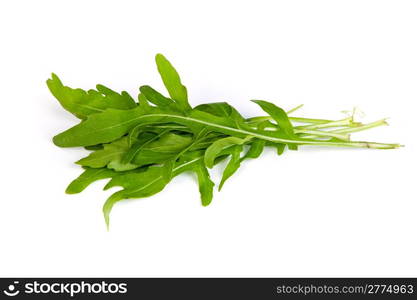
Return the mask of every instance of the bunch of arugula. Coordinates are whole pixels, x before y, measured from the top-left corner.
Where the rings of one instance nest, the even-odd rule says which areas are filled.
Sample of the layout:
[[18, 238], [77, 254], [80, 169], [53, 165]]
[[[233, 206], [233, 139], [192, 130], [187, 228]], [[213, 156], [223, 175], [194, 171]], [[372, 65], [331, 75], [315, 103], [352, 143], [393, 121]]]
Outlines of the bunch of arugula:
[[355, 122], [352, 116], [339, 120], [335, 120], [289, 117], [299, 106], [287, 112], [274, 104], [263, 100], [252, 100], [266, 112], [267, 116], [245, 118], [233, 107], [226, 102], [210, 103], [199, 105], [193, 108], [188, 101], [187, 91], [175, 69], [163, 55], [157, 53], [156, 60], [157, 68], [170, 97], [165, 96], [148, 85], [139, 87], [138, 103], [125, 91], [118, 93], [102, 85], [97, 85], [95, 90], [73, 89], [64, 85], [54, 73], [47, 83], [50, 91], [65, 109], [82, 120], [79, 124], [55, 136], [52, 141], [59, 147], [84, 147], [92, 152], [86, 157], [76, 162], [84, 168], [84, 172], [67, 187], [66, 192], [72, 194], [81, 192], [92, 182], [102, 179], [110, 179], [104, 189], [118, 186], [123, 188], [110, 196], [104, 204], [103, 211], [107, 226], [109, 226], [109, 215], [114, 204], [123, 199], [149, 197], [159, 192], [176, 176], [184, 172], [194, 172], [197, 176], [202, 205], [207, 206], [212, 201], [214, 185], [207, 169], [211, 168], [223, 159], [230, 157], [219, 185], [219, 191], [227, 179], [235, 173], [243, 160], [260, 156], [266, 146], [276, 148], [279, 155], [283, 154], [284, 149], [297, 150], [298, 146], [305, 145], [391, 149], [399, 147], [399, 145], [357, 141], [350, 141], [350, 133], [364, 130], [386, 124], [385, 119], [367, 124]]

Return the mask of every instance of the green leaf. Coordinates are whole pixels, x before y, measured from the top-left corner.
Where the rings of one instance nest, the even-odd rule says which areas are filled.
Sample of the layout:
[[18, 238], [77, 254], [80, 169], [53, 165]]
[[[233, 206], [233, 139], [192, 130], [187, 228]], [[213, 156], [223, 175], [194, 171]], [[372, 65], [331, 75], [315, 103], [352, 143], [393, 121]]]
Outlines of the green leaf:
[[186, 147], [179, 152], [171, 159], [165, 162], [163, 166], [164, 169], [163, 176], [165, 180], [170, 180], [171, 178], [174, 165], [177, 160], [194, 146], [196, 145], [205, 139], [208, 133], [208, 132], [204, 127], [201, 131], [194, 135], [192, 143], [191, 143]]
[[127, 92], [123, 90], [120, 94], [101, 84], [97, 84], [96, 87], [97, 91], [98, 91], [104, 95], [110, 97], [114, 98], [115, 100], [125, 104], [129, 107], [125, 109], [134, 108], [136, 105], [136, 103], [132, 96]]
[[[183, 135], [171, 132], [169, 132], [141, 148], [134, 158], [132, 162], [137, 165], [142, 166], [152, 164], [163, 164], [168, 161], [173, 159], [180, 152], [185, 148], [190, 145], [192, 141], [192, 137], [188, 135]], [[143, 140], [144, 143], [147, 139], [145, 136]], [[141, 140], [142, 136], [138, 139]]]
[[138, 119], [142, 114], [143, 111], [140, 105], [139, 107], [129, 110], [115, 110], [109, 109], [101, 113], [90, 115], [87, 120], [55, 136], [53, 139], [54, 144], [61, 147], [68, 147], [89, 146], [104, 143], [108, 143], [123, 136], [125, 134], [136, 125], [139, 123]]
[[223, 173], [223, 174], [219, 187], [219, 191], [220, 191], [224, 184], [226, 180], [232, 176], [237, 170], [240, 166], [241, 159], [240, 157], [240, 153], [241, 153], [243, 149], [242, 145], [235, 145], [237, 146], [233, 146], [230, 160], [227, 165]]
[[144, 139], [141, 139], [130, 147], [127, 152], [123, 155], [122, 162], [126, 164], [131, 162], [140, 151], [141, 149], [145, 147], [149, 144], [158, 139], [169, 132], [169, 130], [165, 130], [155, 135], [150, 135]]
[[138, 167], [137, 165], [129, 163], [122, 163], [121, 160], [124, 155], [125, 155], [129, 148], [128, 141], [128, 137], [124, 137], [111, 143], [103, 145], [103, 149], [94, 151], [88, 156], [76, 162], [78, 164], [86, 167], [97, 168], [101, 168], [106, 166], [117, 171], [124, 171], [134, 169]]
[[211, 202], [213, 197], [213, 193], [214, 183], [211, 181], [209, 173], [202, 160], [200, 160], [196, 167], [195, 166], [194, 171], [197, 175], [202, 205], [205, 206], [209, 205]]
[[[163, 179], [163, 168], [159, 166], [153, 166], [144, 171], [140, 170], [137, 172], [133, 171], [125, 174], [113, 177], [111, 181], [105, 186], [105, 190], [112, 187], [119, 186], [123, 187], [123, 189], [113, 194], [108, 198], [103, 207], [103, 214], [108, 228], [109, 226], [109, 219], [110, 213], [115, 203], [124, 199], [135, 198], [142, 198], [151, 196], [163, 190], [163, 188], [167, 185], [167, 181]], [[194, 168], [195, 164], [202, 160], [202, 156], [201, 152], [197, 152], [195, 157], [191, 154], [184, 160], [176, 164], [175, 168], [173, 170], [173, 177], [174, 177], [184, 172]], [[205, 190], [209, 183], [205, 183]], [[206, 193], [204, 197], [208, 196]]]
[[277, 154], [280, 155], [282, 155], [285, 149], [286, 144], [277, 144], [273, 145], [275, 146], [277, 150]]
[[[281, 143], [271, 143], [267, 141], [264, 141], [266, 146], [270, 146], [276, 148], [278, 156], [279, 155], [280, 155], [284, 152], [286, 145], [287, 144]], [[276, 128], [278, 125], [272, 123], [268, 120], [264, 120], [257, 125], [257, 127], [259, 130], [263, 130], [266, 128]], [[295, 146], [296, 148], [296, 144], [291, 146]]]
[[67, 188], [66, 191], [67, 194], [74, 194], [79, 193], [82, 191], [92, 183], [98, 180], [103, 179], [110, 178], [114, 176], [120, 174], [113, 170], [106, 168], [101, 168], [97, 169], [93, 168], [85, 168], [85, 171], [77, 178], [70, 183]]
[[167, 59], [161, 54], [157, 54], [155, 59], [156, 61], [157, 67], [163, 82], [171, 98], [178, 103], [181, 108], [185, 110], [191, 109], [191, 108], [188, 102], [187, 90], [185, 86], [182, 85], [179, 75], [175, 69]]
[[214, 164], [215, 160], [221, 151], [225, 149], [226, 148], [236, 145], [241, 145], [248, 141], [248, 139], [244, 139], [233, 137], [225, 137], [227, 138], [223, 138], [216, 141], [208, 147], [205, 153], [204, 160], [205, 165], [209, 168], [212, 168]]
[[[258, 158], [262, 153], [266, 144], [266, 141], [261, 139], [253, 139], [249, 149], [245, 155], [241, 160], [242, 161], [248, 158]], [[259, 130], [263, 130], [270, 125], [274, 125], [272, 123], [266, 120], [261, 122], [257, 125], [257, 129]]]
[[158, 106], [163, 107], [167, 107], [175, 105], [175, 102], [168, 98], [167, 98], [157, 91], [151, 87], [149, 86], [141, 86], [140, 88], [140, 92], [145, 96], [148, 101]]
[[248, 151], [247, 151], [245, 155], [242, 159], [242, 161], [245, 159], [250, 158], [254, 159], [259, 157], [262, 153], [264, 149], [265, 145], [265, 141], [263, 140], [258, 139], [254, 139], [250, 145], [250, 147]]
[[135, 169], [139, 167], [140, 166], [130, 163], [125, 163], [121, 162], [120, 158], [116, 159], [115, 159], [108, 163], [107, 167], [116, 171], [127, 171]]
[[174, 169], [174, 176], [176, 176], [180, 173], [188, 171], [194, 172], [197, 176], [198, 181], [201, 200], [202, 205], [205, 206], [209, 205], [211, 203], [213, 196], [213, 191], [214, 183], [211, 181], [210, 176], [205, 166], [203, 161], [203, 157], [204, 153], [200, 151], [196, 151], [194, 152], [189, 152], [183, 156], [181, 162], [177, 163], [176, 167]]
[[201, 111], [220, 117], [228, 117], [236, 121], [241, 122], [245, 122], [245, 120], [243, 116], [233, 107], [227, 103], [225, 102], [215, 102], [217, 103], [212, 103], [202, 104], [195, 107], [194, 110], [198, 110]]
[[191, 144], [192, 140], [193, 140], [191, 136], [187, 134], [180, 134], [172, 132], [166, 132], [161, 135], [157, 140], [153, 141], [145, 146], [142, 150], [147, 150], [159, 153], [172, 153], [180, 151], [186, 147]]
[[109, 89], [99, 85], [100, 90], [106, 92], [104, 94], [94, 90], [85, 91], [81, 89], [73, 89], [63, 85], [57, 75], [52, 74], [52, 78], [47, 80], [47, 85], [50, 91], [65, 109], [76, 116], [81, 119], [86, 119], [89, 115], [102, 112], [108, 108], [123, 109], [121, 110], [130, 109], [136, 107], [135, 101], [126, 93], [121, 95]]
[[279, 107], [272, 103], [266, 101], [260, 100], [251, 100], [257, 104], [274, 119], [277, 123], [280, 129], [285, 132], [288, 137], [295, 137], [293, 127], [285, 111]]
[[[297, 139], [297, 137], [294, 133], [294, 130], [292, 124], [289, 119], [287, 114], [284, 110], [272, 103], [266, 101], [260, 100], [251, 100], [256, 103], [276, 121], [279, 127], [285, 134], [288, 138], [293, 139]], [[288, 144], [289, 150], [297, 150], [297, 144]], [[282, 146], [279, 147], [282, 148]]]
[[128, 133], [128, 147], [130, 148], [135, 142], [138, 138], [141, 133], [143, 133], [146, 128], [147, 125], [148, 127], [148, 124], [144, 123], [140, 124], [139, 124], [132, 128]]
[[167, 183], [162, 178], [162, 167], [149, 167], [146, 171], [121, 175], [115, 177], [106, 185], [105, 189], [120, 185], [123, 189], [113, 194], [108, 198], [103, 207], [103, 211], [107, 227], [109, 226], [109, 216], [113, 206], [117, 202], [124, 199], [149, 197], [161, 191]]
[[176, 156], [177, 152], [160, 152], [154, 151], [150, 149], [142, 149], [138, 155], [136, 156], [132, 162], [137, 165], [142, 166], [148, 165], [151, 164], [163, 164], [167, 161], [172, 159]]
[[141, 108], [141, 109], [145, 111], [150, 106], [148, 101], [146, 97], [146, 96], [141, 93], [138, 96], [139, 105]]

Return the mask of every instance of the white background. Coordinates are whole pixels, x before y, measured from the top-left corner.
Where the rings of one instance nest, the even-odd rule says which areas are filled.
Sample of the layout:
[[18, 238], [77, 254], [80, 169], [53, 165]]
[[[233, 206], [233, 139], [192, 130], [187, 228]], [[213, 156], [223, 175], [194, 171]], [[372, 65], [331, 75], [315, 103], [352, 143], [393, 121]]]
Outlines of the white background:
[[[0, 276], [417, 276], [416, 118], [417, 110], [417, 1], [154, 1], [16, 1], [0, 1], [1, 162], [0, 239]], [[52, 136], [76, 124], [76, 119], [62, 109], [46, 88], [45, 82], [52, 71], [71, 87], [93, 88], [98, 82], [119, 90], [125, 89], [136, 96], [139, 85], [148, 84], [162, 88], [154, 63], [154, 55], [159, 52], [165, 54], [179, 70], [194, 105], [202, 102], [227, 100], [248, 116], [262, 113], [250, 100], [254, 98], [270, 100], [287, 109], [304, 102], [305, 108], [296, 115], [342, 119], [340, 111], [357, 106], [366, 113], [365, 122], [389, 116], [390, 126], [358, 134], [354, 138], [385, 142], [400, 142], [406, 146], [398, 150], [371, 150], [302, 148], [279, 157], [271, 150], [258, 159], [246, 162], [215, 197], [211, 207], [201, 207], [195, 178], [187, 175], [178, 176], [162, 193], [148, 199], [126, 201], [116, 205], [111, 216], [111, 231], [106, 231], [101, 211], [102, 204], [112, 191], [101, 192], [104, 182], [96, 183], [80, 195], [66, 195], [64, 191], [67, 184], [80, 173], [80, 168], [72, 163], [88, 152], [77, 149], [60, 149], [51, 142]], [[221, 169], [215, 168], [211, 174], [218, 183]]]

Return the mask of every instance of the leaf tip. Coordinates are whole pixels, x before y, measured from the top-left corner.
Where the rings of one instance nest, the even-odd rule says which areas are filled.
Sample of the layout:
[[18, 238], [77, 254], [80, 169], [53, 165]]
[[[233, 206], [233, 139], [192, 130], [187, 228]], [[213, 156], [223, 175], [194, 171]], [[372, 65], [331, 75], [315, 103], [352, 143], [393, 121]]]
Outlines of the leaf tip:
[[79, 192], [75, 190], [74, 190], [72, 186], [71, 185], [71, 184], [66, 188], [65, 193], [68, 194], [75, 194]]
[[49, 89], [51, 90], [54, 85], [57, 86], [63, 86], [62, 82], [61, 81], [58, 76], [54, 73], [51, 73], [51, 77], [46, 80], [46, 83]]
[[204, 163], [207, 168], [212, 169], [214, 165], [214, 157], [212, 160], [211, 154], [210, 156], [208, 152], [207, 154], [207, 149], [204, 156]]
[[211, 203], [211, 198], [210, 200], [202, 201], [202, 206], [205, 207], [209, 206]]
[[74, 163], [78, 165], [85, 166], [83, 164], [85, 160], [85, 158], [83, 158], [75, 162]]
[[64, 144], [60, 135], [60, 134], [57, 135], [52, 138], [53, 143], [57, 146], [59, 147], [63, 147]]
[[112, 180], [110, 180], [103, 188], [104, 192], [105, 191], [113, 187], [114, 186]]
[[155, 56], [155, 60], [157, 61], [162, 59], [166, 59], [164, 55], [160, 53], [157, 53]]
[[110, 219], [109, 214], [110, 216], [110, 210], [112, 210], [107, 208], [106, 203], [103, 207], [103, 214], [106, 226], [107, 231], [109, 231], [110, 227]]

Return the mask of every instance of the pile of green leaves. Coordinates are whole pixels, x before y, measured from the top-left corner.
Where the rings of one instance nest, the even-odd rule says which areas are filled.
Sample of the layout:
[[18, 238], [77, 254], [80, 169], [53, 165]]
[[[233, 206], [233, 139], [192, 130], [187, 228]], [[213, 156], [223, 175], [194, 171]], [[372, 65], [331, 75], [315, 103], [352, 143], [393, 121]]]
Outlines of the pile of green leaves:
[[297, 150], [298, 146], [305, 145], [391, 149], [400, 145], [355, 141], [350, 141], [350, 133], [386, 124], [385, 119], [368, 124], [362, 124], [354, 121], [352, 116], [339, 120], [330, 120], [292, 117], [288, 115], [300, 107], [287, 112], [274, 104], [263, 100], [252, 100], [266, 112], [265, 116], [246, 118], [227, 102], [208, 103], [192, 107], [188, 101], [187, 91], [175, 69], [163, 55], [157, 54], [156, 59], [157, 68], [170, 97], [168, 97], [146, 85], [140, 87], [137, 101], [126, 92], [119, 93], [101, 85], [97, 85], [95, 90], [73, 89], [64, 85], [54, 73], [47, 83], [50, 91], [65, 109], [80, 119], [80, 123], [54, 137], [52, 142], [61, 147], [84, 147], [92, 153], [76, 162], [84, 168], [84, 172], [68, 186], [66, 192], [70, 194], [79, 193], [96, 180], [109, 179], [104, 190], [117, 186], [122, 188], [110, 196], [104, 204], [103, 211], [108, 226], [110, 212], [115, 203], [123, 199], [149, 197], [161, 191], [176, 176], [184, 172], [193, 172], [197, 176], [202, 205], [207, 206], [212, 201], [214, 184], [210, 178], [208, 170], [222, 160], [228, 158], [219, 187], [219, 191], [228, 178], [234, 174], [244, 160], [259, 157], [266, 146], [275, 148], [280, 156], [286, 147], [291, 150]]

